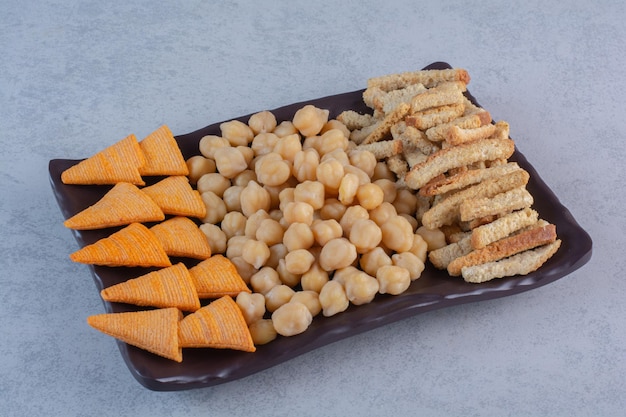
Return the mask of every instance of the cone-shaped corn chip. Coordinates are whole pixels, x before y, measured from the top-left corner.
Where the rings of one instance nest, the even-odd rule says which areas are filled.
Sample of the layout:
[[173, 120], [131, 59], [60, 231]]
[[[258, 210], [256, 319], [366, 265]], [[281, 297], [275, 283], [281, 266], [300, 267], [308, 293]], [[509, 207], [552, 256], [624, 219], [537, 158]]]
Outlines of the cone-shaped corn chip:
[[217, 254], [199, 263], [189, 270], [200, 299], [210, 298], [218, 298], [225, 295], [229, 295], [234, 297], [241, 292], [251, 292], [243, 279], [239, 274], [234, 264], [227, 258], [221, 255]]
[[145, 159], [135, 135], [131, 134], [120, 141], [69, 168], [62, 173], [61, 179], [64, 184], [94, 184], [98, 185], [113, 184], [120, 182], [128, 182], [137, 185], [143, 185], [145, 184], [138, 169], [145, 164]]
[[78, 213], [64, 222], [65, 226], [71, 229], [80, 230], [90, 230], [125, 225], [136, 222], [138, 223], [158, 221], [164, 220], [165, 216], [163, 212], [154, 201], [133, 184], [122, 182], [117, 184], [98, 201], [93, 205]]
[[155, 225], [150, 229], [161, 243], [166, 253], [170, 256], [194, 258], [195, 259], [208, 259], [211, 255], [211, 249], [207, 237], [200, 229], [196, 223], [187, 217], [177, 216]]
[[194, 311], [200, 308], [200, 302], [188, 269], [182, 262], [170, 267], [151, 272], [145, 275], [106, 288], [101, 291], [102, 298], [107, 301], [127, 303], [142, 306], [150, 306], [162, 308], [175, 307], [183, 311]]
[[139, 170], [141, 174], [146, 176], [169, 175], [188, 175], [189, 171], [185, 160], [172, 133], [168, 127], [163, 125], [139, 142], [139, 144], [145, 156], [146, 162]]
[[110, 313], [94, 315], [87, 318], [87, 323], [94, 328], [106, 334], [124, 342], [177, 362], [182, 362], [182, 350], [178, 342], [178, 331], [179, 323], [182, 318], [182, 312], [175, 308], [160, 309], [132, 312]]
[[234, 300], [229, 295], [216, 300], [185, 317], [179, 324], [179, 342], [181, 347], [202, 347], [232, 349], [252, 352], [256, 350], [246, 323], [240, 309]]
[[171, 266], [171, 261], [153, 232], [140, 223], [133, 223], [105, 238], [101, 239], [90, 245], [86, 246], [70, 255], [72, 261], [81, 263], [111, 266], [119, 266], [164, 267]]
[[198, 191], [194, 190], [191, 186], [187, 177], [183, 176], [170, 176], [160, 181], [155, 184], [142, 189], [163, 211], [166, 214], [199, 218], [205, 217], [206, 213], [206, 207]]

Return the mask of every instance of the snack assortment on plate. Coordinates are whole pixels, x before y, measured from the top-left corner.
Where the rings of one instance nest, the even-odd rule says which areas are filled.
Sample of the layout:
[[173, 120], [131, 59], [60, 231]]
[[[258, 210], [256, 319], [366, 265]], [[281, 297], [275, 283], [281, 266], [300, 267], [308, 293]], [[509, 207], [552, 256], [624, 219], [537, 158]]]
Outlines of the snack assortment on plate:
[[[100, 315], [87, 320], [96, 328], [123, 341], [180, 362], [183, 348], [200, 347], [226, 348], [254, 352], [256, 346], [306, 331], [317, 315], [331, 316], [370, 302], [381, 294], [400, 295], [422, 274], [426, 262], [472, 283], [533, 272], [555, 253], [560, 244], [554, 225], [540, 219], [526, 186], [530, 174], [509, 160], [515, 149], [506, 121], [493, 123], [489, 112], [473, 104], [464, 94], [470, 78], [464, 69], [418, 71], [371, 78], [363, 94], [364, 103], [372, 109], [371, 115], [348, 110], [329, 120], [329, 111], [305, 104], [291, 119], [278, 121], [270, 111], [257, 112], [246, 122], [234, 120], [220, 124], [220, 135], [207, 135], [199, 141], [199, 154], [184, 161], [171, 132], [164, 125], [139, 143], [133, 135], [67, 170], [62, 177], [67, 184], [117, 184], [97, 203], [66, 221], [67, 228], [88, 229], [122, 226], [120, 230], [70, 255], [73, 261], [110, 266], [150, 266], [158, 270], [102, 290], [103, 299], [177, 312], [151, 316], [143, 312]], [[163, 326], [164, 343], [141, 335], [154, 333], [154, 326]], [[170, 256], [197, 260], [197, 265], [188, 268], [182, 263], [172, 264]], [[146, 185], [143, 176], [165, 176], [156, 184]]]

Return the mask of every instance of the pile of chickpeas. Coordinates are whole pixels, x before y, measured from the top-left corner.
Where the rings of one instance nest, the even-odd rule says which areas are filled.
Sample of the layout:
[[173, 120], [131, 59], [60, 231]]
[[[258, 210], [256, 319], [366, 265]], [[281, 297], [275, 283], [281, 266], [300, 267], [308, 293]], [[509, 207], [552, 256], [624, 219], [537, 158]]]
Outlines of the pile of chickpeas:
[[332, 316], [346, 310], [349, 306], [369, 303], [378, 294], [401, 294], [422, 274], [429, 244], [443, 236], [423, 235], [415, 218], [417, 199], [413, 191], [397, 187], [395, 175], [369, 151], [360, 150], [348, 139], [350, 132], [341, 122], [329, 119], [329, 111], [308, 104], [297, 111], [292, 120], [279, 123], [271, 112], [263, 111], [252, 115], [247, 123], [235, 120], [220, 124], [221, 135], [207, 135], [199, 143], [200, 154], [188, 160], [190, 182], [195, 185], [207, 207], [207, 214], [200, 227], [207, 237], [213, 253], [221, 253], [231, 260], [253, 292], [240, 294], [235, 298], [248, 324], [255, 344], [265, 344], [280, 335], [289, 336], [305, 332], [316, 315]]

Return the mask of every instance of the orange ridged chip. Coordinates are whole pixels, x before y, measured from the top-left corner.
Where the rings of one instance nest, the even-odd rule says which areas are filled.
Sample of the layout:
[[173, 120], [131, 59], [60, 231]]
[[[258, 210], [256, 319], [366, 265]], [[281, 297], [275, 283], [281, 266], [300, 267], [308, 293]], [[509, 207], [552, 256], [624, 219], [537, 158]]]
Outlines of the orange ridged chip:
[[145, 156], [146, 162], [139, 170], [142, 175], [149, 176], [172, 175], [181, 175], [186, 176], [189, 172], [186, 162], [174, 137], [168, 126], [163, 125], [140, 141], [139, 144]]
[[141, 189], [163, 210], [164, 214], [200, 218], [206, 217], [206, 207], [198, 191], [192, 188], [187, 177], [183, 176], [170, 176], [160, 181], [155, 184]]
[[145, 163], [145, 158], [134, 134], [132, 134], [88, 158], [69, 168], [62, 173], [61, 179], [64, 184], [100, 185], [113, 184], [120, 182], [126, 182], [138, 185], [145, 185], [139, 170]]
[[171, 266], [171, 261], [154, 233], [141, 223], [133, 223], [110, 235], [80, 249], [69, 256], [72, 261], [81, 263], [111, 266], [117, 266], [164, 267]]
[[179, 342], [181, 347], [234, 349], [253, 353], [256, 349], [241, 310], [234, 300], [229, 296], [225, 296], [216, 300], [185, 317], [179, 324]]
[[64, 222], [65, 226], [71, 229], [80, 230], [90, 230], [125, 225], [136, 222], [138, 223], [147, 222], [160, 221], [164, 220], [165, 216], [163, 212], [154, 201], [133, 184], [122, 182], [117, 184], [101, 198], [98, 202], [78, 213]]
[[170, 267], [157, 270], [141, 276], [106, 288], [101, 291], [101, 296], [105, 301], [127, 303], [142, 306], [150, 306], [162, 308], [175, 307], [183, 311], [194, 311], [200, 308], [200, 302], [191, 276], [186, 266], [182, 262]]
[[116, 313], [108, 313], [90, 316], [86, 319], [88, 324], [99, 331], [129, 344], [177, 362], [182, 362], [182, 350], [178, 341], [178, 333], [179, 323], [182, 318], [182, 312], [175, 308], [165, 308], [152, 310]]
[[193, 266], [189, 270], [200, 299], [210, 298], [218, 298], [225, 295], [229, 295], [235, 297], [241, 292], [251, 292], [243, 279], [238, 272], [234, 264], [227, 258], [222, 255], [217, 254]]
[[211, 255], [211, 249], [207, 237], [200, 229], [196, 223], [187, 217], [177, 216], [155, 225], [150, 229], [161, 243], [166, 253], [170, 256], [181, 257], [185, 257], [197, 259], [208, 259]]

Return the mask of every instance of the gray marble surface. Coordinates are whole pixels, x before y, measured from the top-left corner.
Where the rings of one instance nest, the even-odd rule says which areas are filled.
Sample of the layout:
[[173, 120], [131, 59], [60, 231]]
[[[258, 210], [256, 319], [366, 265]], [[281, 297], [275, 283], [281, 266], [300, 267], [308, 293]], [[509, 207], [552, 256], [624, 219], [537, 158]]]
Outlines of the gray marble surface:
[[[412, 415], [437, 416], [623, 416], [626, 403], [626, 317], [624, 179], [626, 124], [624, 116], [626, 9], [624, 1], [385, 1], [205, 2], [0, 0], [0, 397], [0, 416], [287, 416]], [[152, 392], [137, 383], [124, 365], [114, 341], [86, 326], [85, 317], [104, 310], [86, 267], [69, 262], [68, 255], [77, 248], [51, 193], [47, 169], [50, 158], [85, 158], [131, 132], [143, 136], [164, 122], [178, 135], [230, 117], [363, 87], [368, 77], [420, 68], [434, 61], [444, 61], [471, 71], [471, 91], [495, 118], [509, 121], [516, 144], [595, 241], [593, 259], [581, 269], [550, 285], [515, 296], [430, 312], [329, 345], [247, 378], [211, 388], [179, 392]]]

